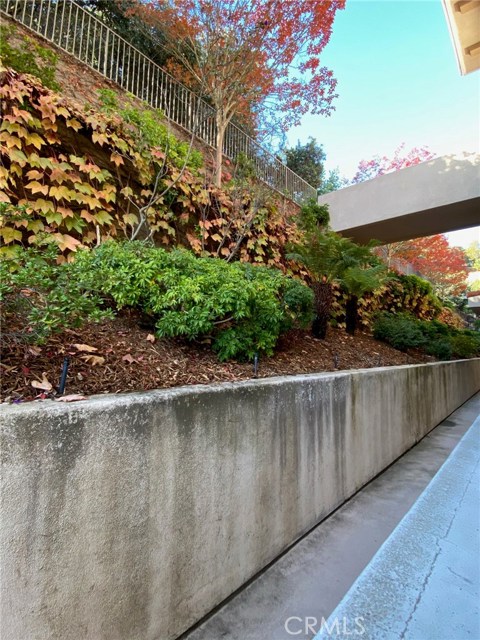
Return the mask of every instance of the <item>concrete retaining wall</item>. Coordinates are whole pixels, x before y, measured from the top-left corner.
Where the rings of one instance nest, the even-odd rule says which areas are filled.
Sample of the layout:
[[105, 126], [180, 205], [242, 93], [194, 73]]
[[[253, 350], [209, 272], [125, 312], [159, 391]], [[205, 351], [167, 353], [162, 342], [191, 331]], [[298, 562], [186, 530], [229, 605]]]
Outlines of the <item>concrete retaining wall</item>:
[[480, 360], [456, 362], [312, 375], [96, 398], [76, 404], [45, 403], [0, 407], [3, 427], [1, 620], [3, 640], [166, 640], [178, 636], [411, 446], [480, 388]]

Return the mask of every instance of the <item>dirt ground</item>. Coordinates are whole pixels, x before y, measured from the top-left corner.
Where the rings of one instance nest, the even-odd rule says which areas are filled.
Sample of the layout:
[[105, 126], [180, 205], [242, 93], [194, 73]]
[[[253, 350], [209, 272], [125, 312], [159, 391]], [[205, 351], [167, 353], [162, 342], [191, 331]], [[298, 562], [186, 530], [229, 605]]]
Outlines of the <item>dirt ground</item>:
[[[155, 338], [151, 330], [141, 327], [134, 313], [124, 312], [113, 320], [89, 325], [52, 336], [45, 344], [39, 347], [17, 341], [7, 335], [3, 337], [1, 366], [2, 380], [0, 400], [6, 402], [22, 402], [56, 396], [65, 359], [69, 359], [65, 395], [78, 394], [89, 396], [95, 394], [150, 390], [183, 385], [245, 380], [254, 377], [253, 363], [232, 361], [221, 364], [206, 343], [187, 343], [182, 340]], [[364, 333], [351, 337], [342, 330], [330, 328], [326, 340], [315, 340], [308, 331], [293, 330], [282, 337], [274, 357], [260, 357], [257, 376], [261, 378], [280, 375], [291, 375], [348, 369], [421, 363], [434, 360], [420, 353], [402, 353]]]

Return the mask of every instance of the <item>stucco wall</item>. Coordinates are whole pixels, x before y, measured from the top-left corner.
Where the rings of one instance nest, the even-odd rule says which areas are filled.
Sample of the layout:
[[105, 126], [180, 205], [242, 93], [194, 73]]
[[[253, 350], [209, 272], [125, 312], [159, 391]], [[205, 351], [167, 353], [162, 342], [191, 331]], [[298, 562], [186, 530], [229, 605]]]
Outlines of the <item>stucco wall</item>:
[[1, 621], [3, 640], [168, 640], [183, 632], [411, 446], [480, 388], [480, 360], [279, 378], [118, 396], [105, 396], [70, 405], [49, 402], [0, 408], [3, 428]]

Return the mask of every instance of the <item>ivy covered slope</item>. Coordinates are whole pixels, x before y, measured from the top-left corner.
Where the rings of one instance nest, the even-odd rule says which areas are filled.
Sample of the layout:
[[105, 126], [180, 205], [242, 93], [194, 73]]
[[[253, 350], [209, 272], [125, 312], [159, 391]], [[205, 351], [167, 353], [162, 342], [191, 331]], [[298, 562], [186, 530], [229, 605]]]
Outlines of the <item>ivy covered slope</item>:
[[0, 97], [3, 116], [0, 126], [0, 198], [3, 220], [1, 231], [2, 253], [12, 254], [20, 243], [26, 246], [44, 242], [45, 238], [55, 242], [65, 258], [80, 248], [94, 246], [109, 238], [145, 239], [150, 236], [158, 246], [186, 246], [198, 255], [222, 257], [228, 261], [235, 259], [285, 268], [285, 244], [297, 239], [298, 231], [284, 200], [256, 184], [245, 167], [235, 176], [227, 175], [223, 188], [213, 187], [202, 167], [202, 156], [187, 143], [179, 141], [170, 133], [161, 113], [132, 105], [121, 110], [117, 108], [114, 92], [105, 92], [103, 113], [84, 109], [44, 86], [37, 78], [0, 68]]

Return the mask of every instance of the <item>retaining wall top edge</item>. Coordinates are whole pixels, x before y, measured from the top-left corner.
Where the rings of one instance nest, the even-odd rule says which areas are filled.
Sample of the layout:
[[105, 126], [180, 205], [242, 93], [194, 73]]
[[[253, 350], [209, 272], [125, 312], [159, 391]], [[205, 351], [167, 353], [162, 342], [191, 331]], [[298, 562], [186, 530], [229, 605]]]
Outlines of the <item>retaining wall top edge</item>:
[[293, 375], [278, 376], [256, 379], [251, 379], [235, 382], [224, 382], [201, 385], [188, 385], [170, 388], [140, 391], [118, 394], [105, 394], [89, 396], [87, 400], [70, 403], [64, 403], [52, 400], [34, 401], [15, 405], [11, 404], [0, 404], [0, 415], [7, 417], [20, 414], [26, 415], [48, 410], [56, 415], [79, 409], [83, 410], [87, 409], [108, 410], [113, 407], [128, 406], [143, 404], [147, 405], [155, 402], [172, 400], [181, 397], [189, 398], [210, 393], [220, 393], [225, 391], [250, 390], [261, 387], [275, 387], [290, 383], [310, 382], [317, 380], [328, 380], [363, 375], [385, 374], [407, 369], [416, 369], [448, 366], [468, 362], [480, 362], [480, 358], [383, 367], [366, 368]]

